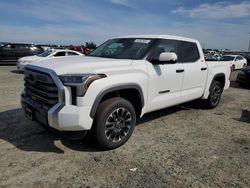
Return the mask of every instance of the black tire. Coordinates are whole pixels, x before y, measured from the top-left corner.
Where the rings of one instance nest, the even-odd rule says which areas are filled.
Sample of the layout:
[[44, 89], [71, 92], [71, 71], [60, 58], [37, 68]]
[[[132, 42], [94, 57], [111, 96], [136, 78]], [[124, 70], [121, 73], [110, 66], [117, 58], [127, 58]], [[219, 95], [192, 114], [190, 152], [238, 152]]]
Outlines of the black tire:
[[223, 88], [220, 82], [216, 81], [213, 81], [210, 87], [210, 93], [208, 99], [204, 101], [205, 107], [211, 109], [217, 107], [218, 103], [219, 104], [222, 92], [223, 92]]
[[234, 72], [235, 70], [235, 65], [232, 65], [231, 68], [231, 72]]
[[246, 64], [244, 64], [243, 67], [244, 68], [248, 65]]
[[94, 138], [98, 147], [101, 149], [106, 150], [114, 149], [126, 143], [132, 134], [136, 123], [136, 115], [135, 110], [132, 104], [128, 101], [124, 99], [119, 97], [115, 97], [107, 100], [101, 103], [98, 108], [96, 114], [94, 121], [94, 125], [93, 130]]
[[247, 85], [241, 82], [238, 83], [240, 87], [245, 88], [246, 86]]

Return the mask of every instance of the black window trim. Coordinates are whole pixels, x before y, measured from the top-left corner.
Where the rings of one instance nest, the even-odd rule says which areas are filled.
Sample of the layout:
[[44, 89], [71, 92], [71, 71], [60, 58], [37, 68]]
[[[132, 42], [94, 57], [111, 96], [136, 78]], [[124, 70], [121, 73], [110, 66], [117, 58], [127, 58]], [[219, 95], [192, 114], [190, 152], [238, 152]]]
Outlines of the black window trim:
[[180, 51], [181, 47], [181, 42], [186, 42], [195, 44], [195, 45], [197, 49], [198, 54], [199, 56], [197, 60], [193, 61], [181, 61], [179, 62], [184, 64], [191, 63], [196, 63], [200, 61], [202, 56], [201, 57], [200, 51], [198, 47], [196, 42], [188, 41], [183, 41], [179, 40], [178, 42], [178, 46], [179, 54], [181, 54], [181, 49]]
[[[67, 51], [66, 54], [67, 52], [67, 56], [75, 56], [79, 55], [79, 54], [75, 52]], [[73, 55], [69, 55], [69, 53], [75, 54]]]
[[[160, 39], [155, 39], [154, 43], [152, 44], [151, 48], [148, 52], [144, 59], [145, 59], [150, 62], [151, 59], [153, 55], [153, 53], [157, 46], [160, 42], [166, 40], [171, 41], [175, 41], [177, 45], [177, 57], [179, 57], [180, 52], [179, 49], [178, 40], [174, 39], [164, 39], [158, 38]], [[176, 64], [177, 63], [182, 63], [178, 61], [180, 60], [178, 60], [180, 58], [177, 58]], [[166, 65], [168, 65], [167, 63]]]
[[[66, 52], [64, 51], [56, 51], [58, 52], [54, 52], [56, 53], [52, 56], [57, 57], [62, 57], [66, 56]], [[64, 55], [57, 56], [58, 53], [64, 53]]]
[[[196, 42], [189, 41], [185, 41], [174, 39], [156, 39], [156, 40], [149, 51], [146, 57], [146, 60], [150, 62], [151, 58], [152, 58], [153, 52], [158, 44], [161, 42], [159, 41], [166, 40], [173, 41], [177, 42], [177, 56], [178, 58], [176, 63], [180, 63], [184, 64], [191, 63], [196, 63], [200, 61], [202, 57], [200, 51]], [[196, 61], [189, 61], [191, 62], [185, 61], [180, 61], [181, 53], [181, 45], [180, 47], [181, 42], [187, 42], [195, 44], [196, 47], [198, 52], [199, 57], [198, 58]]]

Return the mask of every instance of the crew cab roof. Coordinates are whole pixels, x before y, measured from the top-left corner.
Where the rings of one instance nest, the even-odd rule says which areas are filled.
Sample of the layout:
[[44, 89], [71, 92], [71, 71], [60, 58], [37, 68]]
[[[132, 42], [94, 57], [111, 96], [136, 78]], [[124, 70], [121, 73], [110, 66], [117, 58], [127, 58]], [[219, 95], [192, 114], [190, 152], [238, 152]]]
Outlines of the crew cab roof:
[[199, 40], [184, 37], [171, 35], [161, 35], [152, 34], [148, 35], [131, 35], [127, 36], [115, 37], [116, 38], [144, 38], [153, 39], [151, 38], [156, 39], [166, 39], [179, 40], [184, 41], [197, 43], [198, 41]]

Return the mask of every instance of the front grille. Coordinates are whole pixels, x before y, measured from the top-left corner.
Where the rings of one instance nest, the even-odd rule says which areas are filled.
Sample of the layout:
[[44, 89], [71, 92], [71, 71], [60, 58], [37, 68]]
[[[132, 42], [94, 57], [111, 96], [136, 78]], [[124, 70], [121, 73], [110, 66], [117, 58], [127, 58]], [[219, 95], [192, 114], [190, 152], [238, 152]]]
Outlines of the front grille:
[[77, 103], [77, 98], [76, 94], [77, 96], [77, 91], [76, 87], [71, 87], [71, 93], [72, 101], [72, 105], [76, 105]]
[[54, 81], [49, 74], [42, 72], [34, 70], [28, 69], [27, 68], [24, 72], [25, 77], [24, 78], [25, 83], [24, 84], [26, 97], [40, 104], [46, 109], [48, 109], [55, 105], [58, 101], [58, 89]]

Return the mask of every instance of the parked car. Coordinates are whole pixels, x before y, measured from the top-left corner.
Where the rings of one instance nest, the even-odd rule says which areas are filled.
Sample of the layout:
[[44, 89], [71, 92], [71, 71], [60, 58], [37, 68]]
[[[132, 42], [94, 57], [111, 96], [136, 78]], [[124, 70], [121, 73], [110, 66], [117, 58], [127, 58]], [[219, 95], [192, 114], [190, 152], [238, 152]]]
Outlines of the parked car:
[[89, 54], [90, 51], [91, 50], [83, 46], [69, 46], [68, 48], [71, 50], [77, 51], [85, 55]]
[[247, 65], [250, 66], [250, 55], [248, 55], [244, 57], [247, 61]]
[[54, 57], [71, 56], [82, 56], [84, 55], [76, 51], [70, 50], [52, 49], [53, 50], [49, 50], [37, 55], [24, 57], [20, 58], [17, 62], [17, 67], [19, 70], [23, 70], [24, 66], [31, 63], [35, 61], [41, 60]]
[[247, 61], [243, 56], [237, 55], [224, 55], [222, 58], [223, 61], [230, 61], [231, 71], [233, 71], [237, 69], [241, 69], [246, 66], [247, 66]]
[[250, 66], [248, 66], [244, 68], [240, 71], [239, 71], [236, 82], [242, 87], [250, 87]]
[[27, 56], [39, 54], [43, 52], [42, 48], [40, 46], [31, 44], [12, 43], [6, 43], [0, 46], [0, 63], [3, 64], [16, 64], [17, 60], [22, 57]]
[[165, 35], [143, 35], [141, 36], [130, 36], [111, 39], [106, 42], [93, 51], [87, 56], [83, 58], [79, 57], [60, 58], [54, 59], [50, 58], [43, 61], [39, 61], [26, 66], [24, 70], [25, 80], [24, 89], [21, 95], [21, 102], [27, 118], [34, 120], [48, 127], [61, 131], [87, 131], [92, 130], [92, 136], [100, 148], [107, 149], [111, 149], [119, 147], [127, 141], [133, 132], [137, 119], [147, 113], [197, 99], [202, 99], [205, 106], [209, 108], [215, 108], [219, 103], [223, 90], [229, 88], [230, 65], [226, 62], [206, 62], [200, 45], [197, 40], [181, 37]]

